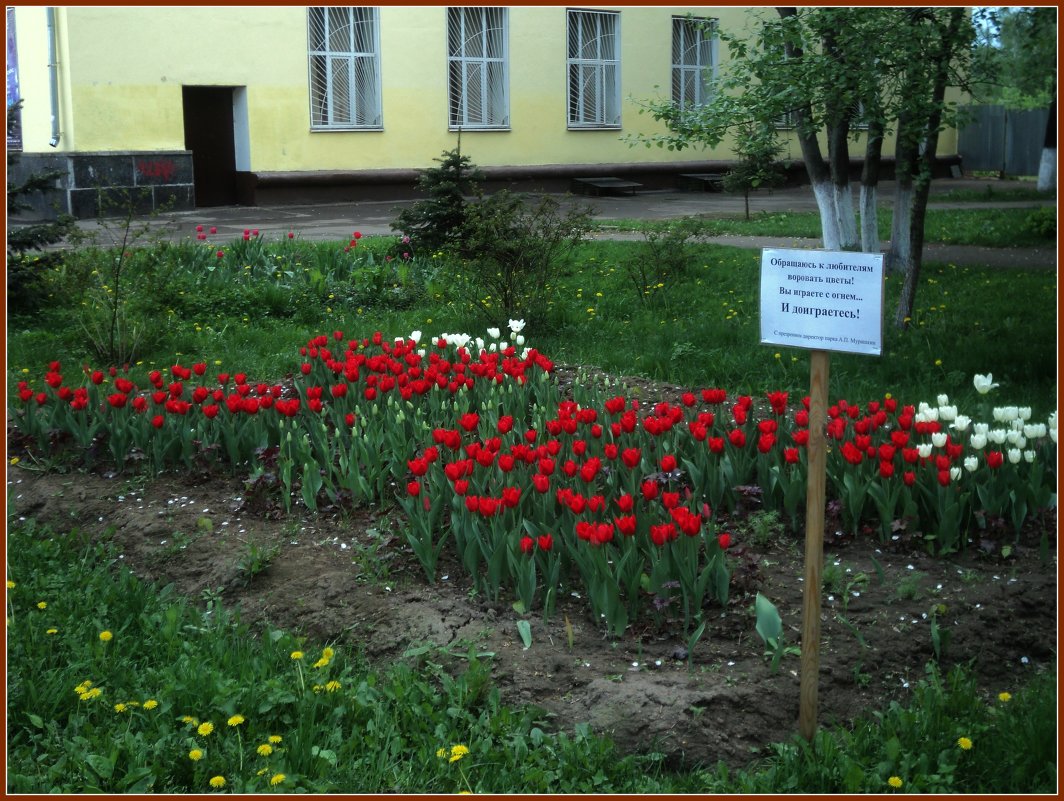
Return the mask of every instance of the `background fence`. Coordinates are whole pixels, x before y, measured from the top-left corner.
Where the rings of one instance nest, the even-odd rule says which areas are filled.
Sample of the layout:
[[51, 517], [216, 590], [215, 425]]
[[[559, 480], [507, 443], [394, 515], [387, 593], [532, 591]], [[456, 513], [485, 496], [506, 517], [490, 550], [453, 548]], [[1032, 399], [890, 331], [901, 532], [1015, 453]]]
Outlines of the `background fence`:
[[1049, 113], [1048, 109], [1021, 111], [1007, 109], [1003, 106], [973, 106], [969, 109], [970, 121], [959, 131], [959, 150], [964, 171], [994, 171], [1012, 175], [1037, 175], [1041, 156]]

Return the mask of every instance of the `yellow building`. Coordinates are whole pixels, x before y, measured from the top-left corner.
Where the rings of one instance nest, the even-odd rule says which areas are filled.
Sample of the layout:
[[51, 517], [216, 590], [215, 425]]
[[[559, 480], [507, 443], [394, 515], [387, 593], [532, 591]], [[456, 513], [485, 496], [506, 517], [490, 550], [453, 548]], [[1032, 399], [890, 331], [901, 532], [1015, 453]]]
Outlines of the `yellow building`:
[[[746, 9], [725, 7], [200, 7], [16, 7], [9, 11], [9, 93], [15, 67], [24, 159], [58, 163], [65, 169], [66, 206], [80, 217], [96, 214], [102, 197], [121, 188], [150, 188], [150, 206], [169, 200], [178, 207], [411, 195], [416, 174], [460, 140], [462, 149], [497, 184], [562, 189], [577, 176], [618, 176], [650, 186], [672, 186], [680, 172], [706, 172], [707, 162], [731, 159], [727, 141], [711, 153], [630, 146], [624, 136], [662, 131], [634, 100], [670, 96], [697, 103], [707, 75], [717, 68], [722, 50], [713, 31], [695, 20], [714, 20], [718, 26], [744, 26]], [[939, 152], [957, 152], [947, 136]]]

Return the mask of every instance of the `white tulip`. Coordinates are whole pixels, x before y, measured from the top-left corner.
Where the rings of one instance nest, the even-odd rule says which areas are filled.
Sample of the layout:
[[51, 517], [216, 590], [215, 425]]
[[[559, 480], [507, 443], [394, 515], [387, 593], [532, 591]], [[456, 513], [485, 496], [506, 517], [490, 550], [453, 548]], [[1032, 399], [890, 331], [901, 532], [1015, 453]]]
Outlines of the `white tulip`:
[[937, 405], [940, 407], [949, 405], [949, 399], [947, 394], [939, 394], [937, 397]]
[[506, 350], [509, 346], [508, 342], [504, 341], [502, 341], [499, 345], [499, 351], [501, 352]]
[[986, 434], [973, 433], [969, 441], [969, 446], [975, 450], [982, 450], [985, 446], [987, 442], [987, 438]]
[[988, 433], [989, 429], [989, 424], [979, 422], [981, 423], [973, 423], [973, 433], [980, 434], [984, 436]]
[[1046, 425], [1043, 423], [1037, 423], [1035, 424], [1024, 424], [1023, 429], [1024, 436], [1030, 439], [1034, 439], [1046, 436]]
[[992, 372], [985, 375], [976, 374], [973, 379], [973, 383], [976, 390], [981, 394], [986, 394], [991, 390], [999, 386], [999, 384], [993, 383], [992, 376]]
[[942, 448], [946, 445], [947, 439], [947, 434], [944, 432], [935, 432], [931, 434], [932, 444], [937, 448]]
[[1020, 448], [1012, 448], [1007, 450], [1007, 458], [1011, 464], [1017, 464], [1021, 461], [1022, 455]]
[[500, 329], [496, 327], [488, 328], [487, 331], [488, 335], [493, 339], [498, 339], [500, 336]]
[[421, 348], [417, 350], [418, 355], [422, 358], [426, 357], [426, 352], [424, 348]]
[[476, 347], [478, 352], [483, 351], [485, 342], [482, 338], [478, 337], [475, 340]]
[[522, 331], [525, 326], [525, 320], [514, 320], [512, 319], [508, 321], [508, 327], [512, 333], [516, 334]]
[[987, 439], [994, 444], [1002, 444], [1006, 441], [1007, 431], [1004, 429], [991, 429], [987, 435]]
[[1000, 422], [1008, 422], [1017, 418], [1018, 416], [1018, 409], [1014, 406], [1007, 406], [1005, 407], [997, 407], [993, 409], [993, 416], [995, 421]]
[[965, 469], [969, 472], [974, 472], [978, 469], [979, 463], [978, 457], [974, 456], [965, 457], [964, 464]]
[[938, 418], [940, 421], [947, 422], [953, 421], [957, 416], [957, 407], [948, 405], [940, 405], [938, 409]]
[[1023, 421], [1026, 421], [1030, 419], [1032, 415], [1032, 411], [1031, 407], [1019, 407], [1017, 411], [1018, 418]]
[[951, 427], [958, 432], [964, 432], [969, 428], [971, 421], [968, 416], [957, 414]]
[[1036, 452], [1033, 450], [1025, 450], [1023, 453], [1024, 460], [1028, 463], [1034, 463], [1036, 456]]
[[950, 467], [950, 476], [952, 481], [959, 481], [963, 474], [963, 470], [959, 467]]
[[416, 344], [420, 342], [422, 335], [422, 331], [416, 330], [411, 332], [410, 339]]
[[929, 443], [921, 443], [917, 445], [918, 455], [922, 458], [927, 458], [931, 455], [933, 446]]
[[515, 342], [517, 346], [523, 346], [525, 342], [524, 336], [520, 334], [515, 336]]

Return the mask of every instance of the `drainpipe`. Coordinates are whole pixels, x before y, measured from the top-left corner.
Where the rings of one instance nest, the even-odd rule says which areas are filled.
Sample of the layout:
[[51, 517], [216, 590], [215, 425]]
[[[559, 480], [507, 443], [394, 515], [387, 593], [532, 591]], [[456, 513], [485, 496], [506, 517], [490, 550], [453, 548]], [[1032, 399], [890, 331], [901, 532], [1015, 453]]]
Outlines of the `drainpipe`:
[[56, 40], [55, 7], [46, 7], [48, 42], [48, 66], [51, 109], [51, 138], [48, 144], [54, 148], [58, 146], [60, 140], [58, 72], [57, 67]]

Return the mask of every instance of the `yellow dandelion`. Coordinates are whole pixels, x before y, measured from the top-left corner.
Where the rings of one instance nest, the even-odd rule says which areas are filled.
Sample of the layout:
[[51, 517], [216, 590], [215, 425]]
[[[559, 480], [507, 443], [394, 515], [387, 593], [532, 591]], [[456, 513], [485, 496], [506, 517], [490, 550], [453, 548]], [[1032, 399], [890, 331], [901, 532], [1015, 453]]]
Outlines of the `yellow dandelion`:
[[302, 660], [304, 657], [304, 652], [296, 650], [290, 653], [290, 658], [294, 660]]
[[466, 745], [453, 745], [450, 751], [450, 755], [449, 762], [457, 762], [470, 752]]
[[323, 657], [313, 664], [312, 667], [318, 669], [325, 667], [329, 664], [329, 660]]
[[101, 641], [106, 643], [112, 640], [113, 636], [112, 631], [106, 630], [101, 632], [98, 636]]
[[193, 761], [199, 761], [203, 756], [203, 750], [195, 748], [190, 750], [188, 754], [189, 759]]
[[153, 699], [148, 699], [142, 703], [145, 710], [152, 710], [158, 706], [158, 702]]
[[969, 750], [973, 747], [973, 743], [971, 739], [963, 736], [957, 739], [957, 745], [963, 750]]
[[269, 743], [278, 744], [282, 742], [282, 737], [278, 735], [272, 735], [268, 737]]
[[46, 635], [53, 635], [57, 634], [58, 630], [58, 629], [54, 628], [50, 628], [45, 631]]
[[198, 725], [198, 719], [188, 715], [180, 717], [181, 722], [186, 723], [184, 724]]
[[936, 367], [937, 366], [941, 366], [942, 364], [942, 360], [940, 359], [936, 359], [934, 363]]
[[13, 589], [16, 587], [16, 583], [14, 581], [8, 580], [7, 583], [7, 589]]
[[197, 733], [202, 736], [209, 736], [213, 732], [214, 728], [213, 724], [210, 721], [204, 722], [197, 727]]
[[282, 773], [278, 773], [271, 777], [270, 782], [271, 786], [275, 786], [285, 781], [286, 776]]
[[1007, 703], [1011, 700], [1012, 696], [1009, 692], [1002, 692], [998, 694], [998, 698], [1001, 703]]
[[37, 603], [37, 608], [42, 610], [46, 609], [48, 604], [44, 601], [41, 601]]
[[227, 721], [227, 725], [234, 727], [238, 726], [243, 723], [244, 723], [245, 719], [242, 715], [237, 714], [230, 717]]
[[20, 461], [19, 457], [12, 457], [9, 461], [10, 466], [11, 465], [17, 465]]
[[888, 783], [892, 788], [897, 789], [901, 788], [903, 786], [903, 782], [901, 778], [897, 776], [892, 776], [888, 778]]
[[333, 680], [326, 683], [325, 688], [326, 691], [331, 693], [341, 688], [340, 682]]
[[127, 710], [127, 704], [123, 703], [116, 703], [113, 708], [115, 712], [120, 714]]
[[256, 750], [259, 755], [264, 757], [268, 757], [272, 754], [274, 749], [271, 745], [265, 743], [258, 746]]
[[210, 786], [216, 788], [221, 788], [226, 785], [226, 781], [224, 777], [220, 775], [212, 777], [209, 781]]
[[448, 753], [447, 749], [441, 747], [437, 750], [436, 755], [439, 758], [443, 758], [447, 757]]
[[333, 649], [329, 647], [324, 647], [322, 653], [322, 658], [330, 660], [334, 657], [335, 653]]

